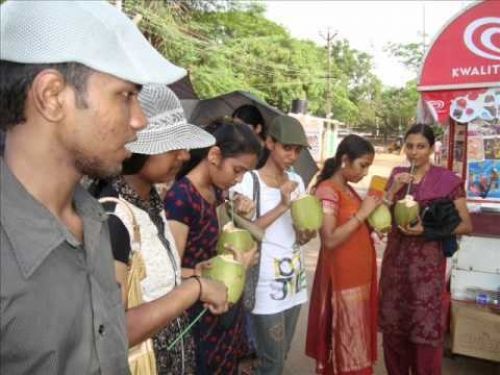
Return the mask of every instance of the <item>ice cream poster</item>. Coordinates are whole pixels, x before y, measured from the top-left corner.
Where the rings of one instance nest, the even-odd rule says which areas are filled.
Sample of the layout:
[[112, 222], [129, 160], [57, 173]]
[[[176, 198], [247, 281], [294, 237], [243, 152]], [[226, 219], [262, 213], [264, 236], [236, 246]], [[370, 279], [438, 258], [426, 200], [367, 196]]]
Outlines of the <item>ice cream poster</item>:
[[499, 176], [500, 170], [500, 160], [487, 160], [489, 159], [479, 162], [469, 162], [468, 167], [467, 196], [470, 198], [476, 198], [500, 200], [500, 180]]

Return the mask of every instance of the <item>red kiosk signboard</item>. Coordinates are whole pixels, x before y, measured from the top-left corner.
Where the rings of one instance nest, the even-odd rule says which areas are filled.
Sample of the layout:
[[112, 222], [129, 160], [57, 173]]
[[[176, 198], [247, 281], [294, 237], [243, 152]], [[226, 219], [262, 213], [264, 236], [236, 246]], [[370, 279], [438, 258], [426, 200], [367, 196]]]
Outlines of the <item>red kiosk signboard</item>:
[[467, 180], [468, 200], [482, 203], [500, 203], [499, 175], [500, 167], [500, 1], [492, 0], [474, 4], [447, 24], [433, 42], [427, 53], [421, 71], [418, 89], [421, 93], [420, 119], [437, 122], [446, 127], [447, 165]]
[[[500, 293], [500, 200], [500, 1], [489, 0], [475, 3], [448, 23], [434, 41], [428, 51], [421, 69], [418, 89], [421, 93], [417, 116], [419, 122], [438, 123], [444, 127], [443, 164], [464, 178], [468, 205], [473, 222], [474, 234], [461, 238], [460, 249], [454, 257], [451, 275], [451, 293], [454, 300], [473, 300], [479, 292]], [[486, 329], [484, 317], [493, 322], [491, 327], [500, 327], [500, 317], [469, 304], [476, 325], [473, 329], [456, 308], [452, 314], [453, 352], [487, 359], [500, 361], [500, 341], [484, 346], [476, 337], [490, 337]], [[473, 352], [466, 346], [469, 342], [478, 342]], [[500, 340], [499, 336], [495, 336], [494, 340]], [[454, 306], [460, 306], [455, 301]], [[464, 327], [469, 329], [464, 333]]]

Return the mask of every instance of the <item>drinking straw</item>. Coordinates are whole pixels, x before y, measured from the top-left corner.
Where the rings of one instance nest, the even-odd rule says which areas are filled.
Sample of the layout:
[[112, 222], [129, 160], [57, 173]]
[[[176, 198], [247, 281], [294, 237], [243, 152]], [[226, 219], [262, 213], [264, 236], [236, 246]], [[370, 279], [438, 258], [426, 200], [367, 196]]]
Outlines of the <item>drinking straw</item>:
[[174, 346], [194, 325], [195, 324], [196, 324], [198, 320], [200, 320], [203, 315], [207, 312], [207, 308], [204, 308], [199, 314], [199, 315], [195, 317], [195, 318], [180, 334], [167, 348], [168, 351], [170, 351]]
[[[409, 195], [411, 188], [412, 184], [412, 180], [411, 179], [407, 186], [406, 195]], [[410, 170], [410, 174], [413, 175], [414, 171], [415, 163], [413, 160], [411, 163]]]
[[233, 227], [235, 226], [234, 219], [234, 199], [232, 199], [230, 200], [231, 212], [231, 221], [233, 225]]

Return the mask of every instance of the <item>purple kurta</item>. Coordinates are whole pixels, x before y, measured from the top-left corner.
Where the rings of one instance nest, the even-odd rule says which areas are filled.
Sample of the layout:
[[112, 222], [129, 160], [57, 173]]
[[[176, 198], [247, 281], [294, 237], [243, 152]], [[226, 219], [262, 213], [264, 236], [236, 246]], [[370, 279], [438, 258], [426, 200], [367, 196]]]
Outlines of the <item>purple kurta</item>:
[[[394, 225], [389, 235], [387, 248], [384, 255], [382, 266], [380, 284], [379, 326], [384, 334], [407, 337], [412, 343], [437, 346], [442, 344], [446, 319], [445, 297], [446, 287], [445, 279], [446, 261], [440, 241], [430, 241], [421, 236], [405, 236]], [[446, 198], [454, 200], [465, 196], [462, 180], [449, 170], [440, 167], [432, 166], [419, 183], [413, 185], [410, 193], [420, 205], [421, 209], [435, 200]], [[391, 186], [394, 176], [398, 173], [407, 172], [408, 168], [397, 167], [393, 171], [387, 186]], [[394, 199], [402, 199], [405, 193], [404, 187]]]

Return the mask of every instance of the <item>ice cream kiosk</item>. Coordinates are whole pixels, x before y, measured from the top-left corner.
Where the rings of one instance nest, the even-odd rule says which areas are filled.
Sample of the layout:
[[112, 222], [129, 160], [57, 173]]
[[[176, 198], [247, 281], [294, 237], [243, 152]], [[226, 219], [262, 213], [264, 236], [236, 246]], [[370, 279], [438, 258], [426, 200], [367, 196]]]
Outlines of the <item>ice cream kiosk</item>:
[[451, 330], [452, 334], [452, 352], [500, 362], [500, 316], [499, 312], [500, 278], [500, 1], [491, 0], [475, 3], [453, 18], [435, 38], [428, 50], [421, 68], [418, 89], [421, 94], [417, 117], [420, 122], [439, 124], [444, 128], [441, 165], [453, 170], [464, 179], [468, 205], [473, 220], [474, 232], [469, 236], [463, 236], [460, 242], [460, 250], [453, 256], [450, 287], [452, 300]]

